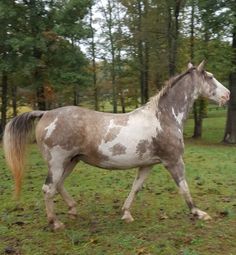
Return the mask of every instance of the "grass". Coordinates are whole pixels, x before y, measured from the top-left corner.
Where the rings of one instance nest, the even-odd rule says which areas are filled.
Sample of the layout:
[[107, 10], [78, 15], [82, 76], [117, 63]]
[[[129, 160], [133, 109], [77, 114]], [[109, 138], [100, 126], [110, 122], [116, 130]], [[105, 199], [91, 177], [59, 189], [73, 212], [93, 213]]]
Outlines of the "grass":
[[235, 230], [236, 220], [236, 147], [223, 145], [219, 143], [222, 139], [225, 120], [225, 111], [211, 112], [208, 118], [204, 120], [204, 137], [199, 141], [194, 141], [190, 138], [193, 124], [191, 119], [187, 122], [185, 130], [186, 140], [185, 162], [188, 181], [194, 200], [201, 209], [206, 211], [212, 216], [213, 220], [208, 222], [198, 221], [191, 216], [174, 183], [167, 172], [160, 166], [155, 167], [135, 201], [132, 210], [135, 221], [129, 225], [120, 220], [122, 204], [130, 190], [136, 170], [120, 171], [112, 171], [100, 170], [82, 163], [77, 166], [73, 174], [67, 179], [66, 186], [78, 203], [79, 216], [77, 220], [72, 220], [67, 217], [66, 208], [60, 197], [55, 198], [56, 210], [59, 217], [66, 225], [66, 230], [54, 233], [47, 226], [45, 211], [41, 189], [47, 172], [45, 165], [34, 144], [29, 147], [29, 161], [21, 201], [16, 203], [12, 198], [13, 185], [10, 174], [5, 165], [4, 160], [0, 162], [1, 168], [0, 195], [1, 199], [0, 214], [0, 254], [41, 255], [70, 255], [149, 255], [200, 255], [217, 254], [236, 255], [236, 234]]

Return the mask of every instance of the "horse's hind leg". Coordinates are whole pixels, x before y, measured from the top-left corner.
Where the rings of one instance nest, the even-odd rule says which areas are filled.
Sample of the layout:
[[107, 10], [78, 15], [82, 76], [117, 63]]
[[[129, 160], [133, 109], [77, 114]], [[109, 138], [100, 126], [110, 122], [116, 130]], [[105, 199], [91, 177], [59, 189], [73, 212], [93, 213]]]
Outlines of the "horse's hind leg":
[[[56, 230], [64, 227], [64, 224], [59, 221], [56, 216], [54, 212], [54, 203], [53, 199], [57, 192], [57, 185], [59, 181], [58, 175], [59, 176], [61, 176], [63, 172], [63, 168], [58, 168], [50, 167], [49, 170], [49, 172], [44, 185], [43, 185], [42, 189], [44, 193], [44, 197], [46, 209], [47, 217], [49, 223], [55, 231]], [[56, 172], [57, 174], [57, 175], [55, 174]]]
[[207, 220], [211, 219], [211, 217], [205, 212], [197, 208], [193, 202], [189, 189], [187, 182], [185, 178], [185, 169], [183, 161], [181, 157], [177, 162], [173, 163], [169, 162], [165, 162], [165, 166], [172, 176], [178, 186], [180, 190], [180, 192], [183, 196], [192, 214], [196, 216], [200, 219]]
[[[55, 213], [54, 212], [54, 200], [53, 202], [54, 197], [58, 191], [60, 191], [60, 192], [66, 201], [70, 201], [71, 202], [72, 200], [67, 193], [63, 188], [60, 188], [63, 181], [66, 175], [67, 175], [66, 170], [66, 166], [68, 166], [68, 163], [70, 159], [69, 156], [69, 152], [61, 149], [61, 148], [57, 146], [52, 148], [51, 151], [43, 153], [44, 154], [46, 159], [49, 158], [48, 162], [49, 170], [48, 175], [42, 189], [44, 193], [44, 197], [48, 221], [54, 230], [65, 227], [64, 226], [64, 224], [60, 222], [57, 218]], [[71, 165], [69, 166], [71, 166], [68, 172], [71, 172], [75, 164]], [[59, 186], [59, 190], [58, 189]]]
[[67, 204], [69, 208], [69, 214], [75, 216], [77, 215], [76, 208], [76, 203], [72, 197], [68, 194], [63, 185], [65, 179], [72, 171], [77, 162], [75, 159], [70, 160], [67, 158], [63, 158], [63, 155], [58, 155], [55, 153], [55, 159], [50, 160], [51, 164], [49, 170], [48, 176], [44, 185], [43, 186], [47, 216], [49, 224], [52, 225], [53, 229], [56, 230], [64, 227], [64, 224], [59, 221], [56, 216], [54, 212], [54, 205], [53, 198], [58, 191], [62, 197]]
[[124, 220], [127, 222], [131, 222], [134, 220], [130, 212], [130, 208], [136, 194], [142, 187], [143, 184], [148, 175], [149, 171], [150, 173], [151, 167], [150, 166], [146, 167], [139, 167], [137, 175], [133, 183], [132, 188], [122, 208], [124, 214], [122, 218], [122, 220]]
[[58, 184], [57, 189], [60, 194], [65, 202], [69, 208], [68, 214], [73, 218], [74, 218], [77, 216], [77, 212], [76, 207], [77, 204], [73, 198], [69, 195], [64, 186], [64, 182], [67, 176], [69, 176], [73, 169], [77, 163], [77, 161], [75, 160], [73, 160], [69, 162], [64, 167], [64, 171], [59, 183]]

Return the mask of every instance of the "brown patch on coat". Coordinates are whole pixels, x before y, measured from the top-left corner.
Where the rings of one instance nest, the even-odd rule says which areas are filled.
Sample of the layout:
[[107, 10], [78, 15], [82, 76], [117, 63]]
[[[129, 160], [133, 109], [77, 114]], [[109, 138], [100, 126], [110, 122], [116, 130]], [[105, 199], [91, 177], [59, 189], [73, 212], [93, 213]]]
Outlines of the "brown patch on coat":
[[[184, 149], [184, 145], [182, 136], [179, 132], [177, 127], [176, 126], [175, 122], [171, 124], [168, 120], [166, 123], [164, 119], [163, 121], [163, 128], [164, 132], [160, 132], [160, 133], [157, 131], [156, 137], [152, 137], [152, 141], [151, 142], [148, 146], [148, 148], [153, 156], [158, 156], [163, 160], [166, 162], [173, 162], [175, 163], [179, 158], [179, 157], [183, 155]], [[168, 118], [168, 116], [164, 116], [161, 118]]]
[[136, 147], [136, 153], [140, 156], [138, 157], [142, 159], [143, 158], [143, 154], [145, 154], [145, 153], [148, 149], [149, 142], [147, 141], [149, 140], [140, 140], [137, 146]]
[[112, 151], [112, 156], [114, 156], [124, 154], [126, 153], [126, 147], [123, 145], [119, 143], [117, 144], [116, 144], [112, 147], [110, 149], [111, 153]]
[[105, 143], [109, 142], [115, 139], [120, 132], [121, 128], [122, 127], [114, 127], [110, 129], [109, 130], [107, 134], [104, 139]]

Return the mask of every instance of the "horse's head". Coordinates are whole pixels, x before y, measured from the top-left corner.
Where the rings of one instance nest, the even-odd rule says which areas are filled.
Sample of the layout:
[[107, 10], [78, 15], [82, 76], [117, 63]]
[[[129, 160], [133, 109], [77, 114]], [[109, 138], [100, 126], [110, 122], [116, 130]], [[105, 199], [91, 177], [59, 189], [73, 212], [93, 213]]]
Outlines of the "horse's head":
[[[202, 61], [196, 69], [196, 78], [197, 76], [196, 84], [198, 91], [198, 95], [208, 98], [212, 100], [220, 105], [223, 105], [229, 100], [230, 96], [230, 91], [225, 87], [215, 78], [214, 78], [213, 74], [204, 70], [204, 61]], [[191, 62], [188, 66], [188, 68], [193, 68]]]

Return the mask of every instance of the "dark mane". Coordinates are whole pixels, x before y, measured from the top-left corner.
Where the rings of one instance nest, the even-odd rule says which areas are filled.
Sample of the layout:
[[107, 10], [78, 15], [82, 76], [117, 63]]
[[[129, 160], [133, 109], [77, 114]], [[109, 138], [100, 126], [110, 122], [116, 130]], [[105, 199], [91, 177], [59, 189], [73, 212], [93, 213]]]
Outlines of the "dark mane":
[[196, 69], [196, 67], [192, 67], [188, 69], [188, 70], [181, 74], [175, 76], [171, 78], [164, 83], [164, 85], [157, 95], [154, 96], [150, 98], [150, 102], [152, 103], [153, 101], [156, 105], [157, 104], [160, 98], [168, 93], [169, 90], [173, 87], [184, 77], [188, 74], [192, 72], [192, 71]]

